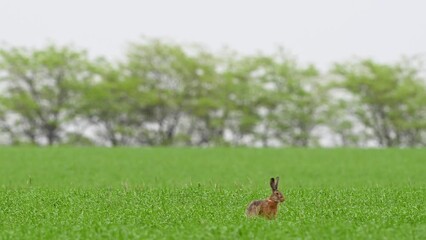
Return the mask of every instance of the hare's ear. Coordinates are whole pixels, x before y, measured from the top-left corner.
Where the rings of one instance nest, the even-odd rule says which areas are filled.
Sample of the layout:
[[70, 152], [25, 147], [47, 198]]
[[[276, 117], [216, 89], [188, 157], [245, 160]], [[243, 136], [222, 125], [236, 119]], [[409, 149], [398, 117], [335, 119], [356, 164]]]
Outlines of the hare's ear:
[[276, 177], [275, 180], [275, 190], [277, 190], [278, 189], [279, 177]]
[[270, 185], [273, 191], [276, 190], [275, 180], [276, 179], [272, 178], [270, 180]]

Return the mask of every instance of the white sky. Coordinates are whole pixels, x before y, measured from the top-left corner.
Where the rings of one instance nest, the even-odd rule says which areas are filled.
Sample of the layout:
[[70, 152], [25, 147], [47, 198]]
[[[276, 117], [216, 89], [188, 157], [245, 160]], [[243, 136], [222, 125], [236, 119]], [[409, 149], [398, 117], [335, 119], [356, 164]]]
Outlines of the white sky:
[[42, 46], [49, 42], [61, 44], [72, 44], [89, 50], [92, 54], [113, 57], [121, 56], [128, 42], [138, 40], [141, 35], [152, 37], [164, 37], [184, 43], [200, 43], [215, 51], [224, 46], [228, 46], [244, 53], [252, 53], [258, 50], [270, 52], [279, 44], [296, 56], [302, 63], [313, 63], [325, 70], [335, 61], [348, 60], [354, 57], [372, 57], [377, 60], [389, 62], [397, 60], [404, 55], [411, 56], [426, 53], [426, 1], [422, 0], [283, 0], [213, 0], [209, 1], [197, 0], [87, 0], [0, 0], [0, 42], [10, 45], [29, 46]]

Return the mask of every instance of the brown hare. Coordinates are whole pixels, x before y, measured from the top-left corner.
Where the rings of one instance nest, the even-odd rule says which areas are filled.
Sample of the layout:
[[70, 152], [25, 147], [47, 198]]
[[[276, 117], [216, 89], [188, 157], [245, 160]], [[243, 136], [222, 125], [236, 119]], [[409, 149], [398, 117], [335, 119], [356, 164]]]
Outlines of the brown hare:
[[278, 209], [278, 204], [285, 201], [285, 199], [283, 195], [278, 189], [279, 177], [276, 177], [276, 179], [272, 178], [270, 180], [270, 185], [272, 189], [272, 194], [268, 199], [264, 200], [256, 200], [251, 202], [247, 209], [246, 214], [249, 217], [257, 216], [261, 216], [266, 218], [269, 219], [273, 219], [276, 217]]

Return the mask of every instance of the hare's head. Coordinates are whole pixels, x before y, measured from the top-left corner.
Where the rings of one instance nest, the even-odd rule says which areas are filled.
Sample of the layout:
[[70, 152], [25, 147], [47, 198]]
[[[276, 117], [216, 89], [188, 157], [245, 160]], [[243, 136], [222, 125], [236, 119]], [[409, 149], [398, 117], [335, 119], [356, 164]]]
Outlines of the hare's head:
[[272, 195], [268, 198], [271, 200], [278, 203], [280, 202], [284, 202], [285, 200], [284, 196], [278, 189], [279, 177], [276, 177], [276, 179], [272, 178], [270, 180], [270, 185], [272, 189]]

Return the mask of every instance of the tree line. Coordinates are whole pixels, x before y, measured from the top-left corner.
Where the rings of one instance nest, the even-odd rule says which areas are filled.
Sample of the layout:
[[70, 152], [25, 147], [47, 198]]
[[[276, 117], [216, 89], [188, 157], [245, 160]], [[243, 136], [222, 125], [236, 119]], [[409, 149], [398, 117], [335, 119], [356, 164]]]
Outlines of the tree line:
[[49, 45], [41, 48], [5, 47], [0, 49], [0, 140], [2, 144], [19, 145], [95, 145], [118, 146], [282, 146], [300, 147], [331, 146], [363, 147], [368, 146], [395, 147], [426, 147], [426, 83], [423, 68], [416, 59], [403, 59], [397, 63], [387, 64], [368, 59], [356, 60], [334, 64], [327, 73], [322, 73], [313, 65], [302, 65], [279, 47], [271, 54], [242, 55], [229, 50], [217, 53], [213, 53], [197, 45], [183, 45], [158, 39], [145, 39], [130, 44], [121, 60], [90, 57], [86, 51], [70, 46]]

